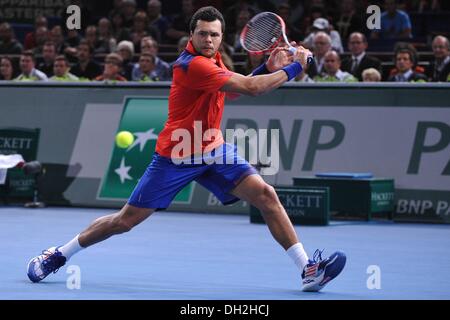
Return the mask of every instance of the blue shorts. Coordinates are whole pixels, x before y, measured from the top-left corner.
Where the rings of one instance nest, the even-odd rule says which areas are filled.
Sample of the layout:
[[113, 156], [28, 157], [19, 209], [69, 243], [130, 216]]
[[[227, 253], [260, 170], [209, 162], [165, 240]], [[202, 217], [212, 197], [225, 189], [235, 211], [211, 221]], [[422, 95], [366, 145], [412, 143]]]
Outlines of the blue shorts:
[[229, 144], [225, 144], [212, 151], [196, 158], [192, 157], [180, 164], [167, 157], [154, 153], [152, 161], [139, 181], [128, 201], [130, 205], [141, 208], [151, 208], [159, 210], [167, 208], [170, 204], [178, 192], [192, 181], [195, 181], [210, 191], [225, 205], [233, 203], [240, 200], [229, 192], [239, 184], [247, 175], [257, 174], [257, 170], [237, 154], [237, 147]]

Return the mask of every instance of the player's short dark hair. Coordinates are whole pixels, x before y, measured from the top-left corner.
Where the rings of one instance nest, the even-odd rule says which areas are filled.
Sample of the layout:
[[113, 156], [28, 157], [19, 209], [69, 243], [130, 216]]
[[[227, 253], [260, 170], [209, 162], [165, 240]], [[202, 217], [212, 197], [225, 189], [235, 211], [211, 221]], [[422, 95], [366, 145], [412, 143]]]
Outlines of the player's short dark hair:
[[200, 20], [210, 22], [214, 22], [212, 21], [218, 20], [221, 22], [222, 32], [223, 34], [225, 31], [225, 21], [222, 14], [215, 8], [211, 6], [206, 6], [208, 7], [203, 7], [197, 10], [192, 17], [190, 23], [190, 31], [193, 33], [197, 25], [197, 21]]

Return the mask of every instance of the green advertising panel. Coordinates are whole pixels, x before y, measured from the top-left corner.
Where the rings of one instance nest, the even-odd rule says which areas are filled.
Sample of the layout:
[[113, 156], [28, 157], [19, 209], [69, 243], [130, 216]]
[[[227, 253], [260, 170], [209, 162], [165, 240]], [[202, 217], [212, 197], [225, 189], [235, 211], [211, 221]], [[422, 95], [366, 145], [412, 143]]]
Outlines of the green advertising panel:
[[[115, 144], [114, 137], [110, 137], [113, 150], [109, 165], [100, 187], [98, 199], [110, 199], [115, 200], [128, 199], [141, 176], [142, 176], [150, 162], [156, 146], [156, 142], [159, 134], [162, 130], [167, 119], [168, 103], [168, 98], [126, 98], [124, 107], [117, 133], [121, 131], [130, 131], [134, 136], [134, 142], [127, 148], [120, 148]], [[189, 203], [193, 189], [193, 184], [190, 184], [179, 193], [174, 200], [174, 202]]]
[[[0, 154], [4, 155], [19, 154], [23, 157], [26, 162], [32, 161], [36, 160], [40, 131], [39, 129], [15, 128], [0, 128]], [[35, 182], [34, 177], [25, 175], [21, 169], [17, 168], [12, 168], [7, 170], [7, 180], [5, 185], [0, 191], [3, 189], [3, 195], [9, 197], [29, 197], [33, 196]]]
[[[275, 189], [279, 198], [289, 217], [293, 224], [308, 225], [329, 225], [329, 189], [325, 187], [323, 188], [318, 187], [310, 188], [302, 188], [290, 186], [276, 186]], [[250, 222], [255, 223], [263, 223], [264, 221], [260, 211], [255, 207], [251, 206], [250, 211]]]

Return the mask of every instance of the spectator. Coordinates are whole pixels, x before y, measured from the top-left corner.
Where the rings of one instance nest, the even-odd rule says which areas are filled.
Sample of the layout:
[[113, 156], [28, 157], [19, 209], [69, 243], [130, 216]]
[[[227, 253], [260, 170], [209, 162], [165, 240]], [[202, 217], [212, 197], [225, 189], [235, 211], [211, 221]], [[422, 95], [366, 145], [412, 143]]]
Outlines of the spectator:
[[194, 12], [193, 0], [182, 0], [182, 12], [174, 17], [174, 18], [166, 33], [167, 38], [169, 43], [176, 44], [181, 37], [185, 36], [189, 36], [188, 30], [190, 30], [189, 25], [190, 20]]
[[15, 54], [19, 54], [22, 52], [23, 48], [21, 44], [15, 39], [13, 30], [10, 24], [6, 22], [0, 24], [0, 55], [9, 54], [13, 55]]
[[42, 72], [36, 69], [35, 68], [35, 59], [34, 55], [32, 51], [27, 50], [22, 53], [20, 57], [20, 68], [22, 73], [14, 80], [19, 81], [48, 81], [48, 77]]
[[301, 33], [300, 31], [291, 20], [292, 9], [288, 2], [285, 2], [278, 5], [277, 10], [278, 15], [282, 18], [286, 25], [286, 32], [287, 38], [291, 41], [295, 41], [295, 42], [299, 41], [301, 37]]
[[189, 37], [187, 36], [185, 36], [179, 39], [177, 46], [177, 53], [180, 54], [184, 51], [189, 41]]
[[80, 79], [79, 78], [69, 72], [69, 63], [66, 57], [62, 55], [60, 55], [55, 58], [53, 74], [54, 72], [54, 75], [48, 80], [53, 81], [66, 81], [64, 82], [73, 81], [77, 81]]
[[141, 40], [141, 53], [148, 53], [152, 54], [155, 58], [156, 71], [155, 71], [160, 81], [170, 81], [172, 77], [172, 74], [170, 65], [158, 56], [158, 43], [151, 37], [146, 37]]
[[48, 22], [46, 17], [42, 16], [38, 16], [35, 20], [34, 27], [34, 31], [32, 32], [27, 33], [24, 40], [24, 44], [25, 50], [29, 50], [34, 48], [37, 46], [36, 41], [36, 31], [41, 27], [49, 28], [48, 27]]
[[133, 26], [131, 30], [131, 40], [133, 43], [135, 52], [141, 52], [140, 45], [141, 39], [147, 36], [151, 36], [156, 39], [158, 33], [154, 30], [149, 28], [149, 21], [147, 15], [144, 11], [138, 11], [135, 16], [133, 22]]
[[381, 80], [381, 75], [379, 71], [377, 69], [373, 68], [367, 68], [369, 69], [365, 69], [362, 73], [362, 76], [363, 82], [380, 82]]
[[313, 78], [319, 74], [323, 71], [324, 58], [326, 53], [331, 50], [331, 38], [327, 33], [323, 32], [317, 32], [314, 37], [313, 42], [314, 63], [309, 67], [307, 72], [310, 77]]
[[342, 70], [349, 72], [356, 77], [360, 81], [362, 81], [362, 72], [366, 69], [370, 68], [374, 68], [381, 71], [381, 61], [374, 57], [369, 56], [366, 52], [368, 45], [367, 40], [364, 34], [357, 32], [350, 34], [348, 42], [348, 47], [352, 56], [342, 61]]
[[77, 30], [75, 29], [71, 30], [68, 30], [67, 33], [67, 42], [69, 46], [70, 47], [75, 49], [74, 51], [74, 55], [76, 55], [76, 49], [78, 46], [81, 40], [81, 38]]
[[42, 54], [43, 61], [42, 62], [38, 64], [38, 69], [45, 73], [48, 77], [54, 76], [53, 75], [53, 67], [54, 61], [57, 55], [55, 42], [51, 41], [47, 41], [44, 45], [43, 47]]
[[94, 79], [102, 73], [102, 69], [100, 65], [96, 62], [92, 60], [93, 51], [89, 44], [86, 40], [82, 40], [78, 46], [77, 51], [78, 63], [72, 67], [71, 72], [76, 76], [83, 80], [87, 79], [92, 80]]
[[113, 11], [110, 16], [110, 20], [112, 23], [112, 35], [116, 40], [116, 42], [119, 42], [123, 40], [130, 40], [131, 38], [129, 29], [124, 26], [124, 18], [120, 11]]
[[123, 60], [121, 56], [119, 54], [115, 53], [111, 53], [106, 56], [103, 74], [95, 78], [95, 81], [114, 82], [119, 81], [123, 81], [123, 82], [127, 81], [127, 79], [120, 75], [120, 72], [123, 64]]
[[56, 47], [56, 52], [58, 55], [63, 54], [65, 54], [66, 50], [66, 48], [68, 48], [67, 44], [65, 42], [62, 26], [56, 26], [51, 29], [50, 34], [50, 40], [54, 42]]
[[340, 3], [340, 14], [335, 18], [336, 24], [336, 29], [340, 35], [344, 39], [348, 39], [349, 35], [355, 32], [363, 30], [365, 26], [364, 25], [360, 17], [356, 11], [355, 0], [342, 0]]
[[161, 2], [158, 0], [149, 0], [147, 4], [147, 14], [149, 21], [149, 25], [153, 27], [157, 32], [155, 39], [157, 42], [161, 43], [163, 35], [164, 37], [169, 26], [169, 21], [166, 17], [161, 14]]
[[219, 52], [221, 55], [221, 57], [222, 61], [227, 68], [229, 70], [234, 72], [234, 64], [230, 54], [228, 53], [229, 51], [229, 47], [224, 43], [222, 43], [219, 48]]
[[356, 82], [358, 81], [354, 76], [347, 72], [340, 70], [341, 62], [339, 54], [336, 51], [332, 50], [325, 55], [324, 60], [324, 72], [320, 75], [315, 77], [314, 80], [318, 82]]
[[307, 74], [307, 71], [309, 67], [308, 64], [305, 69], [298, 75], [294, 78], [295, 83], [296, 82], [305, 83], [312, 83], [316, 82]]
[[266, 58], [265, 54], [258, 54], [247, 52], [247, 57], [245, 63], [245, 69], [243, 72], [244, 75], [248, 75], [252, 73], [255, 69], [265, 62]]
[[131, 28], [133, 24], [134, 17], [136, 12], [136, 8], [137, 8], [135, 0], [123, 0], [120, 9], [124, 20], [123, 25], [123, 26], [127, 28]]
[[407, 47], [399, 47], [395, 53], [395, 64], [397, 73], [391, 76], [388, 81], [397, 82], [423, 82], [427, 79], [425, 75], [421, 73], [414, 71], [414, 68], [416, 64], [416, 58], [415, 54], [412, 50]]
[[124, 40], [119, 43], [117, 47], [117, 53], [121, 56], [123, 63], [121, 70], [122, 70], [121, 74], [128, 80], [132, 79], [133, 62], [134, 52], [135, 54], [134, 44], [130, 41], [128, 41]]
[[304, 41], [304, 45], [307, 47], [313, 47], [314, 37], [318, 32], [324, 32], [328, 34], [330, 38], [331, 42], [331, 46], [333, 50], [337, 51], [339, 53], [343, 53], [343, 48], [341, 38], [338, 32], [332, 29], [327, 19], [323, 18], [317, 18], [313, 24], [312, 31], [307, 37]]
[[411, 23], [409, 15], [405, 12], [397, 9], [397, 0], [385, 0], [384, 2], [386, 11], [382, 13], [381, 18], [381, 30], [374, 30], [371, 35], [374, 40], [379, 38], [386, 39], [406, 39], [412, 37], [411, 28]]
[[0, 80], [10, 81], [14, 79], [17, 75], [15, 71], [14, 65], [12, 61], [12, 59], [7, 56], [5, 56], [0, 59]]
[[112, 30], [111, 23], [108, 19], [103, 17], [99, 20], [98, 25], [98, 36], [99, 46], [97, 49], [97, 53], [108, 53], [113, 52], [116, 50], [116, 46], [117, 44], [116, 40], [112, 35]]
[[97, 27], [95, 25], [91, 25], [87, 27], [85, 31], [85, 39], [90, 47], [93, 48], [94, 53], [101, 53], [102, 49], [100, 46], [101, 45], [99, 40], [98, 39]]
[[137, 67], [133, 70], [133, 74], [132, 81], [148, 82], [155, 81], [160, 81], [156, 72], [155, 71], [155, 57], [148, 53], [141, 53]]
[[36, 30], [35, 35], [35, 42], [36, 46], [32, 49], [35, 55], [36, 54], [42, 54], [43, 44], [44, 46], [45, 42], [50, 40], [50, 35], [48, 29], [45, 27], [40, 27]]
[[434, 61], [431, 63], [427, 73], [431, 81], [438, 82], [446, 82], [450, 73], [450, 46], [448, 38], [441, 36], [436, 36], [432, 43], [432, 47], [434, 55]]
[[242, 30], [250, 19], [252, 18], [255, 13], [250, 7], [244, 7], [239, 11], [235, 20], [235, 24], [232, 28], [230, 25], [230, 29], [227, 35], [227, 42], [232, 48], [234, 52], [242, 52], [243, 50], [240, 41], [240, 35]]

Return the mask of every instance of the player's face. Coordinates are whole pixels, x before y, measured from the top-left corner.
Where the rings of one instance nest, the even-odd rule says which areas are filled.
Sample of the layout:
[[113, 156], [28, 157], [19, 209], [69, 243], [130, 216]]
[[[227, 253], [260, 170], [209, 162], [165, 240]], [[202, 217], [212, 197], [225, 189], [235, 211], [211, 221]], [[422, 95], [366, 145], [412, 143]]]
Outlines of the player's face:
[[191, 40], [194, 47], [197, 52], [206, 57], [210, 58], [214, 56], [219, 48], [222, 41], [222, 36], [221, 21], [217, 20], [210, 22], [199, 20], [198, 19], [196, 29], [191, 34]]

